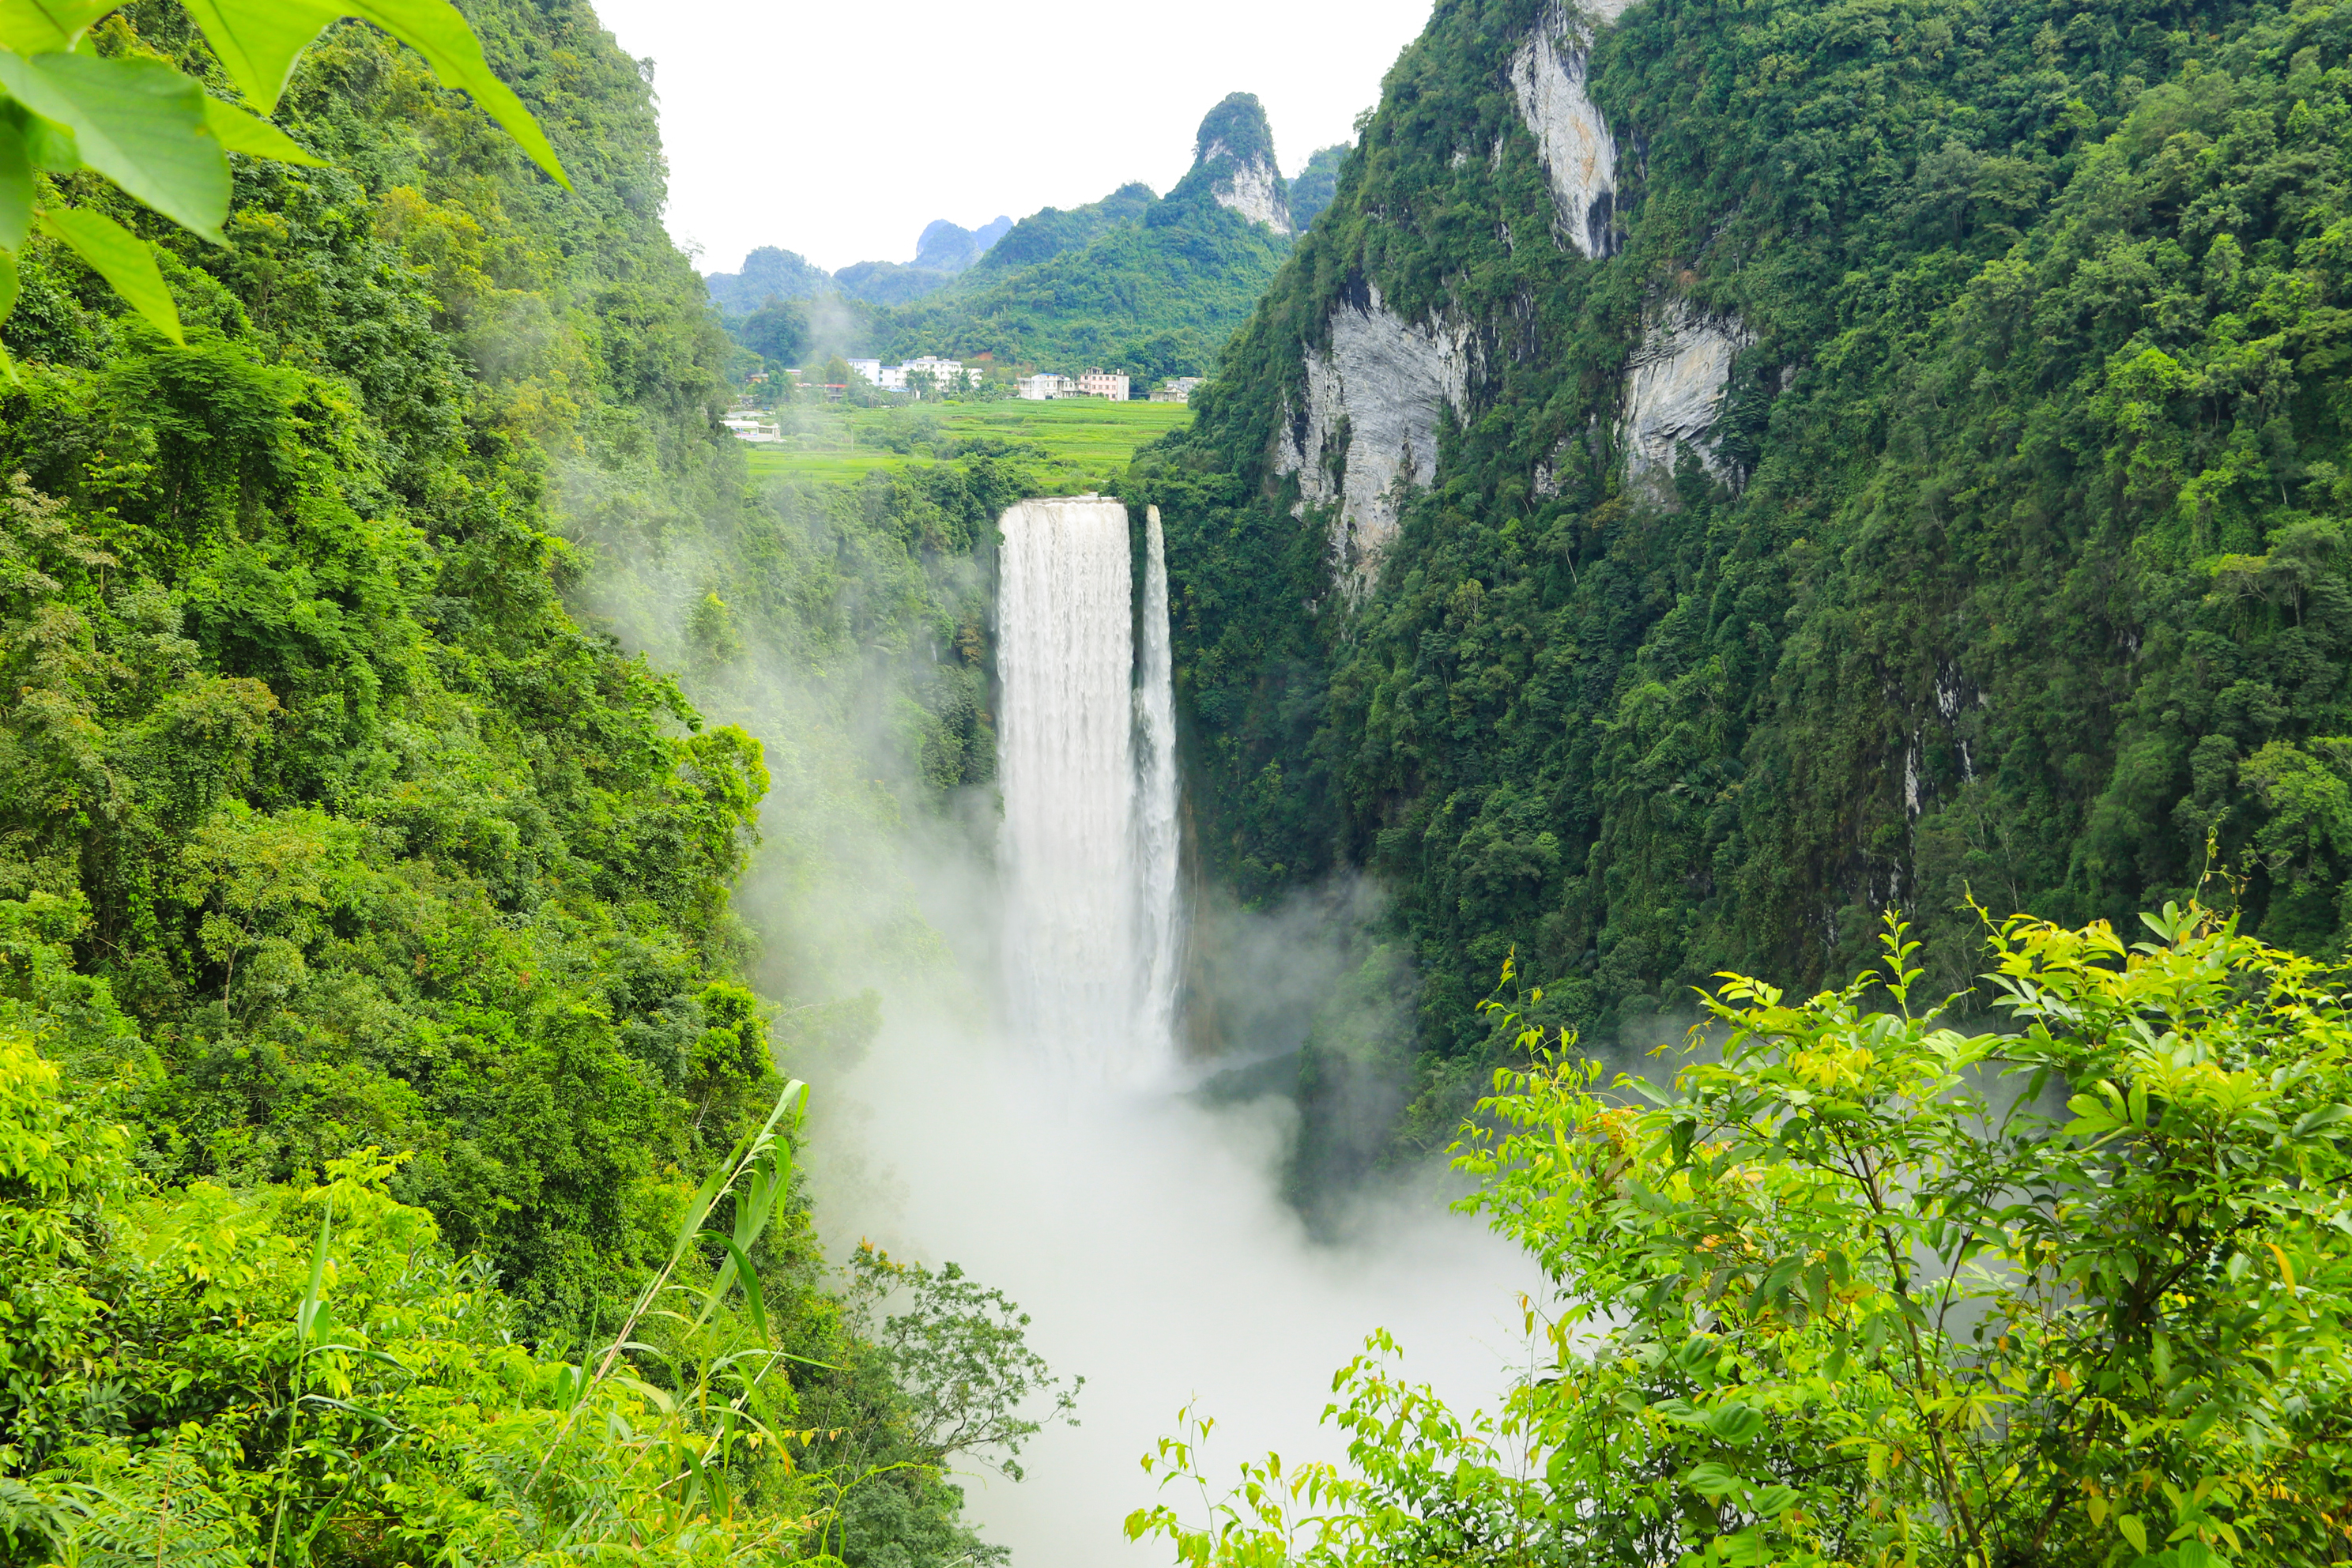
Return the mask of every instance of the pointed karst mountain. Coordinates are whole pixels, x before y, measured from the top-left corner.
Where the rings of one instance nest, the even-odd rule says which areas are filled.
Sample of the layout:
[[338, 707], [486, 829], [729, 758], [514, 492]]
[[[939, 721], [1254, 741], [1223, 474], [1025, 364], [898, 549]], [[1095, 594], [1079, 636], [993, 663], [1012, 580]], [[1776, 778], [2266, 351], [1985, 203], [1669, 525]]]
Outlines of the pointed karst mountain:
[[1205, 374], [1288, 254], [1292, 220], [1264, 109], [1254, 95], [1235, 92], [1213, 108], [1199, 126], [1192, 170], [1163, 199], [1141, 184], [1126, 184], [1096, 203], [1068, 210], [1046, 207], [1014, 225], [950, 287], [895, 316], [899, 326], [886, 352], [908, 355], [934, 353], [967, 359], [987, 352], [1000, 363], [1070, 373], [1094, 368], [1126, 370], [1139, 387], [1169, 375]]
[[1270, 126], [1259, 100], [1252, 93], [1235, 92], [1216, 105], [1202, 121], [1196, 140], [1193, 169], [1184, 184], [1199, 179], [1220, 205], [1286, 236], [1293, 232], [1287, 190], [1277, 165]]

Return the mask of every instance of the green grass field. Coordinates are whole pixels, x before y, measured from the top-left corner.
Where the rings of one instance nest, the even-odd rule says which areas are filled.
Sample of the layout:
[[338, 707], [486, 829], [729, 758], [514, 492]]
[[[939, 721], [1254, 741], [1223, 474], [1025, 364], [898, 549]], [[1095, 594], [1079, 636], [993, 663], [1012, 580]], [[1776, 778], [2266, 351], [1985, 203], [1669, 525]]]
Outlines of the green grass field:
[[922, 405], [894, 408], [802, 407], [781, 410], [776, 416], [786, 439], [782, 445], [746, 444], [753, 477], [840, 481], [977, 452], [999, 453], [1024, 460], [1048, 488], [1066, 493], [1110, 485], [1140, 446], [1188, 422], [1191, 411], [1183, 405], [1092, 400]]

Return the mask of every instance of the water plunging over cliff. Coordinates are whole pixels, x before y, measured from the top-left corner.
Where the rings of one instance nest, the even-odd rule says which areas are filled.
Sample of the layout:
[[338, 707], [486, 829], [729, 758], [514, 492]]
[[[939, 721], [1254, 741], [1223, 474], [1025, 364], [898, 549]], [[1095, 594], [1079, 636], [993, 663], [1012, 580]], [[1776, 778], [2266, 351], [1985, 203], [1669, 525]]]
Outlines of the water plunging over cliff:
[[1005, 889], [1004, 949], [1012, 1026], [1051, 1065], [1076, 1077], [1137, 1082], [1157, 1077], [1172, 1063], [1173, 1003], [1181, 935], [1177, 894], [1177, 823], [1166, 578], [1158, 512], [1149, 515], [1139, 660], [1127, 509], [1118, 500], [1083, 499], [1022, 501], [1004, 513], [999, 567], [1000, 774], [1004, 804], [1000, 854]]

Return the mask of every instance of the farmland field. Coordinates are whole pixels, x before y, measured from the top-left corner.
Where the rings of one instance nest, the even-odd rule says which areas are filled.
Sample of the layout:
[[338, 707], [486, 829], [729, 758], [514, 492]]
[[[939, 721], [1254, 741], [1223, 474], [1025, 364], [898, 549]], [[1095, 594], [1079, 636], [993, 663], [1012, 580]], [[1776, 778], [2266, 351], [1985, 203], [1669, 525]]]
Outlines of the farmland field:
[[774, 415], [784, 441], [746, 447], [754, 479], [855, 480], [865, 474], [982, 453], [1021, 458], [1051, 490], [1069, 493], [1109, 484], [1140, 446], [1187, 423], [1191, 410], [1181, 404], [1116, 403], [1088, 398], [1035, 402], [955, 403], [866, 409], [834, 406], [782, 408]]

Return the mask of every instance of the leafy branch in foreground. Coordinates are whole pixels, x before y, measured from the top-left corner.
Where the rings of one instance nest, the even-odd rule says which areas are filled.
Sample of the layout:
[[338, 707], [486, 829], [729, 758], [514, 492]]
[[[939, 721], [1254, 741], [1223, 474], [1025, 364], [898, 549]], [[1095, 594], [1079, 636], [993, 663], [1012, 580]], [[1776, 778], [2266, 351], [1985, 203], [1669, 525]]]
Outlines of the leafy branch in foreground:
[[[176, 343], [184, 342], [178, 313], [151, 247], [113, 218], [90, 207], [62, 205], [47, 177], [94, 172], [147, 207], [205, 239], [221, 244], [232, 191], [228, 153], [310, 165], [321, 162], [270, 121], [299, 57], [325, 28], [348, 16], [364, 20], [419, 52], [444, 85], [468, 92], [551, 177], [569, 184], [551, 147], [517, 96], [491, 72], [473, 31], [448, 0], [188, 0], [187, 8], [248, 108], [214, 97], [196, 80], [158, 58], [102, 57], [90, 47], [90, 28], [117, 6], [116, 0], [0, 0], [0, 322], [12, 311], [19, 288], [17, 257], [37, 229], [67, 246], [157, 330]], [[0, 373], [15, 384], [15, 364], [0, 348]]]
[[[1241, 1488], [1191, 1521], [1166, 1505], [1132, 1515], [1130, 1534], [1164, 1534], [1195, 1565], [1428, 1562], [2026, 1565], [2322, 1564], [2352, 1552], [2352, 1022], [2336, 970], [2262, 944], [2196, 906], [2145, 918], [2150, 941], [2014, 919], [1993, 933], [1991, 982], [2014, 1029], [1969, 1035], [1915, 998], [1916, 944], [1890, 920], [1882, 969], [1801, 1002], [1752, 979], [1726, 975], [1670, 1086], [1602, 1075], [1565, 1037], [1518, 1029], [1530, 1066], [1501, 1073], [1455, 1152], [1484, 1186], [1467, 1201], [1543, 1264], [1559, 1293], [1539, 1331], [1548, 1364], [1471, 1420], [1391, 1375], [1387, 1336], [1338, 1376], [1328, 1418], [1349, 1436], [1349, 1468], [1246, 1466]], [[1150, 1465], [1168, 1481], [1202, 1479], [1196, 1443], [1168, 1440]]]
[[[907, 1395], [913, 1447], [940, 1466], [958, 1455], [988, 1453], [982, 1462], [1015, 1481], [1024, 1476], [1017, 1456], [1029, 1438], [1056, 1420], [1077, 1426], [1074, 1412], [1084, 1377], [1061, 1384], [1024, 1338], [1031, 1319], [1000, 1290], [970, 1279], [951, 1261], [939, 1269], [895, 1261], [869, 1244], [861, 1244], [851, 1261], [852, 1286], [845, 1300], [877, 1368]], [[1041, 1395], [1047, 1405], [1043, 1415], [1032, 1418], [1022, 1412]]]

